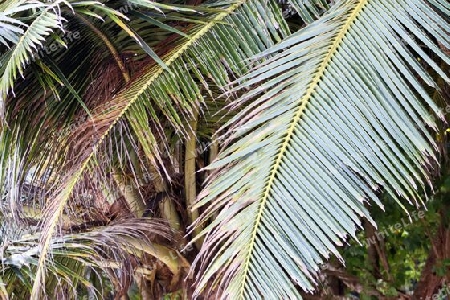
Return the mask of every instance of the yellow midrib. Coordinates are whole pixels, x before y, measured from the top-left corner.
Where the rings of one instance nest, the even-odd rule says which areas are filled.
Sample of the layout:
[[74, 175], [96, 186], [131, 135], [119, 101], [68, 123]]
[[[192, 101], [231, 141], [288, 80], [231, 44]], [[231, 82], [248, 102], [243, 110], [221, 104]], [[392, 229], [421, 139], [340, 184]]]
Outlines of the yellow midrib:
[[255, 243], [257, 232], [265, 207], [268, 198], [277, 173], [287, 149], [295, 129], [312, 95], [316, 89], [333, 57], [344, 38], [347, 32], [362, 10], [369, 0], [361, 0], [355, 7], [341, 29], [336, 36], [333, 43], [330, 47], [316, 74], [310, 84], [304, 96], [297, 101], [300, 105], [294, 117], [292, 122], [288, 129], [286, 136], [281, 146], [271, 172], [259, 206], [258, 212], [248, 249], [248, 254], [244, 266], [244, 275], [240, 292], [239, 299], [243, 299], [245, 285], [245, 281], [247, 280], [250, 261]]
[[[31, 294], [31, 299], [38, 299], [41, 280], [43, 277], [44, 265], [50, 244], [50, 241], [56, 229], [56, 225], [60, 215], [68, 200], [76, 184], [84, 172], [90, 161], [93, 157], [96, 151], [106, 137], [118, 121], [135, 102], [142, 93], [163, 73], [164, 69], [159, 66], [159, 69], [148, 79], [146, 84], [139, 90], [123, 109], [100, 138], [97, 143], [93, 148], [92, 151], [81, 165], [80, 169], [72, 175], [72, 178], [68, 187], [62, 191], [66, 191], [66, 194], [58, 204], [57, 208], [51, 218], [47, 233], [44, 240], [41, 254], [39, 260], [36, 275]], [[219, 14], [209, 23], [195, 34], [181, 47], [168, 58], [165, 62], [166, 66], [169, 66], [178, 58], [194, 43], [207, 33], [214, 26], [228, 16], [248, 0], [241, 0], [233, 5], [223, 12]], [[119, 98], [124, 95], [130, 88], [129, 88], [117, 97]]]

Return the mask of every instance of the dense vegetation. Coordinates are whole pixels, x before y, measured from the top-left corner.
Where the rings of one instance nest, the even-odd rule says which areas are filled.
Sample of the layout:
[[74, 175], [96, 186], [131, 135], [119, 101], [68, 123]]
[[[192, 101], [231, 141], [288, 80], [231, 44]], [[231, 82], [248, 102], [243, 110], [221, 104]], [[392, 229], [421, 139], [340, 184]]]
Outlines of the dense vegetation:
[[450, 3], [446, 0], [266, 0], [211, 1], [87, 0], [6, 0], [0, 3], [0, 130], [1, 248], [0, 298], [5, 299], [109, 299], [282, 299], [350, 297], [365, 299], [438, 299], [450, 291], [449, 163], [447, 146], [450, 72]]

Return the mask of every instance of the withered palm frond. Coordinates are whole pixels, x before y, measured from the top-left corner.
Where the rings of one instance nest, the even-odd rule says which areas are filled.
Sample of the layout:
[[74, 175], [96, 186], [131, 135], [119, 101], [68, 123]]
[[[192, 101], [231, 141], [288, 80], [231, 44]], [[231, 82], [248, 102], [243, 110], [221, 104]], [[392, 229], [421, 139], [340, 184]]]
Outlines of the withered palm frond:
[[[71, 295], [75, 299], [77, 294], [81, 291], [85, 293], [90, 292], [100, 298], [105, 297], [113, 288], [127, 290], [129, 286], [120, 286], [131, 282], [136, 267], [143, 270], [147, 267], [151, 268], [154, 266], [145, 266], [142, 259], [144, 254], [152, 256], [166, 264], [172, 272], [177, 273], [177, 263], [176, 258], [166, 246], [154, 243], [155, 240], [160, 242], [169, 243], [173, 237], [173, 233], [162, 220], [142, 218], [116, 222], [102, 227], [93, 227], [84, 232], [61, 234], [53, 237], [50, 242], [50, 249], [51, 257], [45, 261], [46, 278], [45, 285], [46, 296], [51, 298], [66, 294]], [[32, 284], [35, 278], [40, 250], [40, 232], [35, 233], [17, 235], [6, 242], [2, 249], [2, 267], [1, 278], [6, 291], [8, 297], [29, 298], [32, 291]], [[94, 277], [103, 282], [99, 285], [95, 286], [92, 281]]]

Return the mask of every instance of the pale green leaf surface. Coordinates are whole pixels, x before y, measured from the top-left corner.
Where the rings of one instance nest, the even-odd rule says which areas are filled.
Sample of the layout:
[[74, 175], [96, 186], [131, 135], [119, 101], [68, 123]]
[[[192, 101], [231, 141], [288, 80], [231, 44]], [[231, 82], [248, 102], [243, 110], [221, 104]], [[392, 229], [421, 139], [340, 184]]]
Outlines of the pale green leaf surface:
[[373, 202], [381, 206], [377, 193], [386, 192], [406, 211], [405, 202], [418, 206], [431, 183], [431, 175], [438, 167], [438, 150], [431, 131], [436, 128], [435, 117], [444, 118], [426, 90], [424, 84], [435, 88], [436, 84], [423, 62], [448, 83], [450, 79], [421, 47], [426, 46], [447, 65], [450, 59], [437, 43], [447, 46], [450, 35], [448, 21], [436, 11], [446, 12], [447, 1], [346, 0], [338, 3], [325, 16], [259, 55], [268, 59], [237, 81], [233, 92], [246, 89], [246, 94], [229, 106], [243, 107], [223, 128], [225, 132], [221, 139], [226, 147], [215, 162], [207, 168], [212, 171], [208, 184], [200, 195], [195, 208], [205, 206], [205, 212], [198, 222], [207, 221], [215, 212], [219, 215], [204, 229], [205, 241], [193, 267], [201, 272], [197, 279], [197, 294], [209, 286], [223, 289], [222, 299], [299, 299], [298, 287], [308, 292], [314, 290], [319, 266], [332, 254], [340, 258], [337, 247], [361, 228], [361, 216], [371, 220], [366, 206]]

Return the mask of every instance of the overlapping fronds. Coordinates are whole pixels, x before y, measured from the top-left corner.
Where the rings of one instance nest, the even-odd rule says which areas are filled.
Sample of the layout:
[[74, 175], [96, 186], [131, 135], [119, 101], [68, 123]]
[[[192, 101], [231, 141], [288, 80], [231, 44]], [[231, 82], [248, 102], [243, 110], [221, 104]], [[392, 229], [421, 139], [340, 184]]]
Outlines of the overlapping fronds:
[[[133, 276], [131, 271], [144, 253], [154, 256], [169, 264], [162, 256], [167, 255], [160, 250], [164, 247], [152, 243], [152, 239], [164, 239], [170, 242], [172, 235], [170, 229], [159, 220], [154, 220], [142, 218], [123, 221], [103, 227], [95, 227], [89, 231], [84, 232], [67, 234], [52, 238], [50, 248], [52, 259], [45, 262], [48, 277], [46, 290], [55, 293], [46, 295], [54, 298], [61, 289], [69, 289], [75, 297], [78, 283], [86, 289], [94, 289], [94, 293], [101, 297], [102, 290], [96, 290], [93, 284], [85, 277], [90, 271], [97, 276], [108, 278], [113, 282], [127, 281], [125, 277]], [[4, 282], [8, 283], [5, 287], [8, 295], [23, 298], [29, 297], [39, 256], [39, 234], [26, 234], [21, 237], [5, 241], [2, 247], [2, 268], [1, 277]], [[136, 261], [129, 260], [134, 254]], [[152, 236], [147, 235], [151, 232]]]
[[427, 194], [431, 175], [437, 168], [438, 149], [432, 134], [436, 115], [442, 118], [442, 113], [433, 102], [426, 89], [437, 87], [429, 73], [433, 71], [449, 83], [449, 78], [430, 57], [429, 52], [449, 65], [450, 59], [441, 47], [450, 48], [450, 31], [448, 3], [444, 0], [416, 0], [406, 1], [384, 0], [345, 0], [338, 3], [323, 17], [262, 54], [267, 60], [238, 81], [237, 90], [247, 90], [246, 94], [233, 104], [243, 108], [227, 125], [223, 139], [226, 148], [209, 168], [214, 170], [195, 207], [205, 206], [206, 211], [198, 222], [209, 220], [212, 214], [220, 213], [204, 230], [205, 242], [194, 266], [201, 271], [197, 278], [197, 293], [209, 287], [223, 290], [222, 299], [299, 299], [299, 290], [312, 291], [320, 264], [332, 254], [339, 256], [337, 248], [349, 236], [354, 238], [362, 217], [370, 218], [364, 203], [378, 202], [377, 193], [386, 192], [401, 205], [406, 202], [419, 205], [421, 195]]
[[[95, 227], [86, 232], [64, 234], [51, 239], [50, 246], [52, 257], [44, 263], [47, 274], [46, 291], [54, 294], [46, 294], [49, 298], [57, 297], [59, 291], [68, 290], [75, 300], [78, 284], [85, 289], [91, 289], [100, 298], [105, 296], [99, 288], [94, 285], [85, 275], [89, 274], [107, 278], [113, 282], [126, 282], [126, 277], [131, 277], [143, 253], [153, 256], [167, 264], [170, 268], [173, 263], [164, 251], [164, 246], [151, 243], [155, 238], [169, 242], [172, 238], [172, 232], [161, 220], [142, 218], [117, 222], [104, 227]], [[26, 234], [16, 238], [11, 237], [1, 250], [2, 263], [1, 274], [2, 281], [6, 284], [7, 294], [12, 297], [29, 298], [40, 251], [39, 240], [39, 234]], [[130, 254], [134, 255], [136, 261], [130, 260]], [[103, 288], [107, 289], [108, 285], [103, 283]]]
[[[73, 14], [75, 9], [83, 14], [96, 15], [91, 11], [95, 8], [102, 9], [111, 17], [124, 16], [113, 10], [104, 8], [104, 5], [97, 1], [61, 1], [47, 3], [36, 1], [19, 1], [13, 2], [8, 5], [0, 18], [8, 22], [0, 23], [1, 28], [6, 34], [2, 39], [6, 39], [10, 42], [7, 46], [11, 49], [2, 55], [4, 60], [0, 66], [0, 99], [1, 105], [0, 118], [4, 118], [5, 103], [4, 102], [9, 92], [13, 91], [14, 84], [19, 74], [24, 77], [25, 68], [34, 60], [40, 56], [39, 52], [48, 41], [50, 36], [52, 41], [54, 40], [62, 46], [67, 47], [57, 33], [64, 32], [64, 23], [66, 20], [63, 15], [63, 11], [69, 11]], [[67, 84], [58, 79], [54, 71], [45, 66], [41, 68], [43, 75], [49, 75], [59, 80], [61, 84]], [[35, 11], [31, 16], [24, 14], [28, 11]]]
[[119, 120], [128, 120], [141, 146], [149, 160], [157, 166], [163, 165], [159, 147], [155, 141], [157, 135], [148, 129], [150, 122], [157, 123], [160, 118], [167, 119], [175, 131], [183, 135], [187, 130], [184, 120], [189, 119], [193, 108], [199, 108], [203, 100], [201, 88], [208, 89], [206, 78], [210, 79], [218, 86], [224, 86], [230, 82], [229, 74], [242, 75], [247, 69], [244, 61], [273, 45], [275, 41], [281, 41], [289, 32], [279, 7], [272, 1], [262, 4], [257, 1], [242, 1], [223, 8], [221, 13], [213, 14], [207, 23], [197, 25], [191, 30], [189, 39], [185, 38], [171, 51], [163, 59], [166, 68], [156, 64], [148, 68], [134, 81], [115, 97], [96, 109], [86, 123], [73, 130], [74, 134], [69, 140], [65, 149], [69, 149], [70, 164], [64, 170], [65, 176], [60, 178], [57, 189], [51, 198], [46, 213], [44, 234], [42, 239], [43, 249], [33, 290], [37, 291], [44, 273], [43, 263], [46, 259], [49, 242], [57, 227], [58, 220], [72, 192], [86, 171], [95, 167], [98, 150], [103, 141], [114, 129]]
[[[136, 31], [127, 24], [128, 18], [118, 10], [110, 8], [98, 1], [70, 1], [55, 1], [48, 3], [37, 1], [14, 1], [5, 6], [6, 10], [0, 13], [0, 43], [6, 44], [11, 49], [4, 53], [4, 64], [0, 59], [0, 96], [3, 101], [12, 90], [14, 96], [13, 87], [19, 73], [24, 78], [26, 68], [36, 59], [41, 70], [36, 79], [43, 83], [43, 87], [52, 89], [59, 98], [58, 89], [52, 81], [71, 89], [70, 81], [65, 78], [59, 78], [60, 74], [64, 77], [62, 72], [57, 72], [54, 67], [50, 67], [40, 60], [45, 56], [55, 58], [62, 49], [67, 49], [66, 39], [61, 38], [65, 33], [69, 17], [73, 23], [73, 17], [77, 16], [80, 20], [87, 20], [82, 15], [99, 19], [103, 21], [106, 17], [110, 22], [107, 27], [117, 26], [142, 50], [156, 61], [163, 64], [159, 58]], [[96, 36], [105, 46], [113, 50], [113, 43], [105, 36]], [[43, 54], [43, 48], [53, 44], [50, 55]], [[97, 33], [102, 32], [88, 21], [85, 22]], [[164, 9], [170, 11], [179, 8], [164, 4]], [[116, 61], [120, 62], [119, 54], [114, 52]], [[134, 4], [134, 8], [138, 9], [140, 4]], [[169, 26], [165, 26], [165, 31], [172, 28]], [[188, 7], [184, 10], [195, 11]], [[86, 33], [85, 37], [93, 34]], [[148, 19], [154, 20], [150, 16]], [[84, 105], [80, 99], [80, 104]], [[26, 13], [36, 11], [33, 13]]]
[[[115, 64], [120, 64], [121, 69], [128, 77], [132, 75], [133, 67], [122, 63], [123, 55], [130, 43], [136, 44], [135, 40], [116, 23], [120, 23], [129, 30], [139, 30], [144, 38], [151, 41], [151, 30], [144, 31], [138, 26], [124, 24], [122, 20], [127, 18], [121, 12], [121, 7], [130, 8], [119, 1], [114, 3], [119, 9], [110, 8], [96, 1], [68, 1], [70, 6], [61, 6], [61, 16], [67, 19], [64, 23], [64, 32], [58, 31], [52, 33], [39, 47], [31, 49], [31, 60], [25, 71], [24, 78], [15, 81], [15, 96], [10, 94], [6, 101], [6, 115], [9, 124], [1, 139], [5, 150], [1, 152], [0, 161], [5, 162], [12, 159], [19, 159], [20, 171], [26, 175], [32, 168], [37, 177], [33, 178], [34, 184], [42, 186], [46, 184], [40, 175], [44, 173], [49, 174], [58, 169], [64, 159], [65, 149], [58, 148], [68, 129], [64, 127], [71, 123], [80, 114], [86, 115], [86, 105], [90, 108], [97, 106], [119, 90], [125, 85], [121, 73], [104, 71], [105, 65], [114, 69]], [[19, 189], [20, 181], [4, 185], [5, 176], [0, 176], [0, 187], [6, 191]], [[0, 60], [6, 64], [10, 55], [10, 50]], [[134, 53], [146, 53], [137, 44]], [[95, 22], [92, 17], [108, 20], [105, 22]], [[123, 32], [121, 39], [116, 40], [117, 32]], [[42, 125], [53, 130], [41, 131]], [[84, 118], [79, 118], [75, 121], [80, 124]], [[8, 174], [5, 167], [0, 174]], [[170, 10], [170, 6], [166, 4], [166, 10]], [[26, 18], [27, 23], [31, 23], [30, 18]], [[83, 107], [83, 111], [79, 112], [79, 107]], [[132, 8], [139, 9], [136, 5]], [[159, 37], [164, 36], [160, 32]], [[119, 79], [114, 78], [117, 74]]]
[[[55, 82], [65, 85], [65, 94], [49, 101], [45, 91], [31, 88], [27, 77], [22, 84], [33, 94], [26, 97], [34, 100], [42, 110], [37, 111], [38, 127], [26, 121], [30, 111], [25, 112], [21, 110], [24, 104], [19, 101], [9, 117], [22, 122], [14, 125], [14, 131], [8, 133], [9, 138], [1, 141], [12, 154], [4, 159], [18, 158], [14, 163], [23, 168], [23, 162], [51, 174], [47, 182], [49, 190], [54, 192], [49, 195], [47, 209], [43, 219], [44, 229], [41, 238], [42, 249], [36, 267], [36, 279], [33, 284], [32, 295], [38, 297], [45, 273], [53, 238], [65, 206], [80, 182], [89, 174], [99, 167], [98, 163], [105, 160], [104, 141], [113, 133], [121, 122], [126, 122], [134, 131], [131, 135], [137, 137], [140, 147], [152, 163], [159, 166], [163, 165], [161, 151], [156, 142], [166, 129], [159, 124], [160, 120], [171, 124], [171, 129], [182, 135], [189, 129], [184, 126], [193, 111], [202, 107], [204, 90], [210, 90], [210, 82], [220, 87], [247, 71], [246, 60], [279, 42], [290, 33], [277, 1], [264, 2], [243, 0], [229, 4], [220, 2], [207, 4], [203, 18], [187, 29], [175, 43], [157, 45], [162, 53], [167, 53], [160, 64], [145, 68], [142, 73], [123, 90], [106, 103], [102, 100], [84, 124], [72, 127], [73, 134], [69, 137], [65, 135], [68, 130], [55, 131], [57, 143], [49, 142], [51, 135], [41, 130], [57, 123], [58, 118], [63, 119], [61, 123], [69, 124], [76, 108], [73, 104], [77, 91], [83, 91], [89, 81], [86, 64], [99, 62], [90, 55], [94, 52], [91, 47], [85, 51], [76, 51], [76, 46], [84, 44], [77, 40], [72, 47], [73, 51], [64, 52], [61, 48], [50, 55], [56, 63], [44, 59], [36, 67], [49, 71], [46, 76], [37, 77], [38, 81], [56, 90], [56, 84], [50, 81], [61, 75], [67, 74], [63, 81], [58, 77]], [[0, 58], [9, 64], [16, 62], [7, 73], [2, 69], [5, 84], [1, 91], [5, 94], [12, 87], [15, 79], [29, 59], [43, 44], [51, 29], [65, 30], [62, 25], [63, 16], [59, 10], [59, 5], [66, 8], [64, 17], [77, 20], [77, 13], [99, 18], [102, 12], [115, 23], [110, 29], [117, 25], [137, 40], [141, 47], [145, 47], [145, 36], [142, 40], [134, 33], [134, 29], [115, 17], [117, 13], [99, 4], [95, 11], [82, 7], [83, 3], [97, 5], [97, 1], [54, 1], [45, 5], [28, 24], [18, 42], [7, 55]], [[302, 16], [309, 15], [311, 20], [327, 7], [326, 1], [300, 1], [295, 1]], [[192, 12], [191, 8], [180, 6], [174, 9], [164, 4], [147, 1], [132, 1], [132, 3], [152, 9]], [[23, 51], [13, 53], [33, 25], [42, 15], [46, 22], [43, 27], [35, 26], [40, 30], [41, 38], [31, 33], [29, 41], [23, 44]], [[112, 38], [116, 30], [102, 30], [105, 40], [97, 33], [97, 40], [103, 42], [111, 50], [115, 42]], [[140, 18], [148, 21], [151, 17], [153, 25], [163, 28], [163, 24], [155, 23], [154, 14], [144, 14]], [[46, 14], [54, 14], [58, 22], [56, 28], [45, 18]], [[71, 70], [67, 73], [63, 68], [79, 60], [84, 62]], [[20, 135], [28, 127], [34, 127], [28, 139]], [[173, 21], [191, 21], [181, 16], [172, 16]], [[118, 55], [112, 55], [118, 64], [123, 59]], [[92, 34], [85, 34], [82, 39], [91, 39]], [[14, 143], [19, 144], [21, 152], [14, 153], [17, 147]], [[28, 170], [20, 170], [23, 178]], [[171, 28], [171, 32], [182, 33]], [[158, 56], [152, 55], [154, 60], [158, 60]], [[40, 176], [45, 172], [35, 172]], [[148, 30], [147, 37], [152, 35]], [[156, 133], [149, 129], [157, 129]], [[57, 69], [58, 63], [62, 70]], [[109, 56], [103, 53], [101, 57]]]

